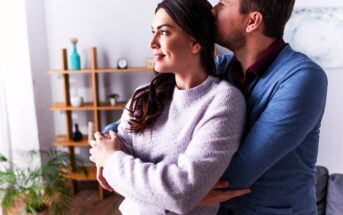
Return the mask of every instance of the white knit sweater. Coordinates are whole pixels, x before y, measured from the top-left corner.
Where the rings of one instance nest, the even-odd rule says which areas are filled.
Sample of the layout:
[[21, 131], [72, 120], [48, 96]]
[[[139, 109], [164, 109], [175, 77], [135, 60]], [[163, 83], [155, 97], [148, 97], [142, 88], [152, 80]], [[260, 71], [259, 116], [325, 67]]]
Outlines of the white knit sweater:
[[181, 90], [175, 88], [173, 98], [167, 105], [151, 130], [147, 130], [141, 136], [128, 132], [128, 112], [124, 111], [119, 128], [118, 134], [129, 150], [130, 155], [122, 152], [115, 152], [106, 163], [104, 169], [104, 176], [114, 190], [126, 198], [119, 208], [124, 215], [144, 214], [148, 215], [161, 214], [186, 214], [207, 215], [216, 214], [218, 206], [210, 207], [201, 207], [197, 206], [199, 202], [210, 190], [222, 175], [229, 164], [233, 155], [238, 149], [243, 131], [246, 107], [244, 98], [240, 91], [227, 83], [210, 76], [200, 85], [188, 90]]

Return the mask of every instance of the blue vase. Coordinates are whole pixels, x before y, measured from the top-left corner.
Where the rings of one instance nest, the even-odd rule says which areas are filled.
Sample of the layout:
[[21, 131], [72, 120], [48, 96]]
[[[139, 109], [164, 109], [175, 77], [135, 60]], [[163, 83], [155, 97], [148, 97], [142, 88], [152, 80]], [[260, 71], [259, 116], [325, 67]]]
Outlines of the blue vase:
[[80, 60], [80, 56], [77, 52], [76, 44], [73, 44], [73, 50], [70, 60], [70, 65], [71, 63], [70, 68], [72, 70], [80, 70], [81, 68]]

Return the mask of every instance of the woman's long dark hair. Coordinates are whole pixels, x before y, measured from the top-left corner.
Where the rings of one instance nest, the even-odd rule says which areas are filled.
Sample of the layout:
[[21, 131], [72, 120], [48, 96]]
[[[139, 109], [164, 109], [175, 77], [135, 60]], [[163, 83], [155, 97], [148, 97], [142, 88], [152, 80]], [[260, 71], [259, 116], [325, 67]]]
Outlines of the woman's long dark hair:
[[[215, 75], [214, 50], [214, 38], [215, 32], [214, 17], [211, 12], [212, 6], [207, 0], [163, 0], [156, 8], [155, 13], [160, 9], [164, 9], [177, 25], [181, 27], [184, 31], [198, 42], [201, 47], [200, 55], [202, 66], [209, 75]], [[137, 90], [132, 97], [131, 103], [128, 109], [130, 116], [129, 125], [132, 132], [141, 134], [145, 129], [150, 128], [163, 111], [165, 102], [172, 98], [175, 85], [175, 75], [172, 73], [160, 73], [151, 81], [150, 85]]]

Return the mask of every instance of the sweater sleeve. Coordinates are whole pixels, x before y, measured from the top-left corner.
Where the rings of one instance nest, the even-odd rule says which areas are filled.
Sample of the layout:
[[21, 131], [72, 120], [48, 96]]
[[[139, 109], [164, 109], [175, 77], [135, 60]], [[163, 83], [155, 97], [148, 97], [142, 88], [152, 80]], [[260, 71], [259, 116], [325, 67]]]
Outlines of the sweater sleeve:
[[195, 129], [190, 142], [184, 145], [188, 145], [185, 151], [179, 155], [177, 162], [169, 164], [163, 162], [155, 163], [144, 162], [139, 159], [121, 152], [115, 152], [106, 163], [104, 169], [104, 176], [111, 186], [121, 195], [140, 201], [145, 202], [176, 213], [185, 213], [195, 207], [198, 203], [210, 190], [222, 175], [230, 162], [233, 155], [238, 148], [243, 130], [245, 119], [245, 102], [243, 96], [237, 89], [233, 89], [230, 93], [212, 101], [208, 109]]
[[[129, 120], [130, 118], [129, 113], [127, 109], [124, 109], [124, 110], [120, 119], [118, 122], [119, 122], [117, 134], [121, 142], [123, 143], [127, 150], [128, 154], [132, 155], [134, 154], [132, 145], [133, 143], [132, 137], [133, 133], [129, 130], [130, 126], [129, 125]], [[129, 107], [130, 100], [126, 106], [127, 107]]]
[[315, 127], [321, 119], [324, 111], [326, 99], [327, 85], [327, 79], [325, 73], [320, 69], [308, 69], [299, 71], [280, 84], [267, 106], [248, 133], [241, 147], [234, 157], [224, 176], [230, 183], [230, 188], [234, 189], [239, 188], [249, 187], [263, 174], [286, 155], [300, 145], [305, 138]]
[[[126, 104], [120, 120], [117, 121], [106, 126], [103, 132], [103, 133], [107, 132], [107, 133], [111, 130], [115, 131], [123, 144], [124, 144], [129, 154], [133, 155], [134, 154], [132, 145], [133, 143], [133, 133], [129, 130], [130, 126], [129, 124], [130, 116], [129, 112], [128, 110], [132, 101], [132, 97]], [[149, 85], [147, 84], [137, 88], [135, 91], [137, 91], [137, 90], [145, 87]]]

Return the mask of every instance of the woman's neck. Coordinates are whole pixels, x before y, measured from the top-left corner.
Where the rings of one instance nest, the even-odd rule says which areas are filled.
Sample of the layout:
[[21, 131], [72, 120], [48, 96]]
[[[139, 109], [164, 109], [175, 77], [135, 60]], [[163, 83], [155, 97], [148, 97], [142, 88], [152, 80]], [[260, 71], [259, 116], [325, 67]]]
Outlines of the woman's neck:
[[175, 75], [176, 85], [178, 89], [183, 90], [185, 90], [193, 88], [199, 85], [205, 81], [207, 79], [208, 75], [204, 69], [202, 68], [193, 68], [191, 69], [183, 72], [177, 73]]

